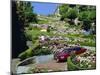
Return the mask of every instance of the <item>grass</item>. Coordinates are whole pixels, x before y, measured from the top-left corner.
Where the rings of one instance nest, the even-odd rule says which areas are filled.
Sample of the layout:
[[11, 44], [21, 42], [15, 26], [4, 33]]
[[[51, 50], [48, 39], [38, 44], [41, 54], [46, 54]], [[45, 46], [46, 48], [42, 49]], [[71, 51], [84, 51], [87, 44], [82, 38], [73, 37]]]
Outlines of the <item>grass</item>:
[[43, 35], [46, 36], [53, 36], [55, 35], [51, 32], [43, 32], [39, 31], [42, 29], [33, 28], [32, 30], [27, 30], [25, 33], [28, 39], [29, 38], [32, 40], [37, 40], [39, 36]]
[[94, 40], [92, 39], [96, 38], [95, 35], [86, 35], [88, 36], [84, 35], [81, 37], [90, 39]]
[[78, 43], [82, 46], [88, 46], [95, 47], [96, 45], [96, 43], [94, 42], [83, 42], [79, 41], [81, 42], [77, 42], [71, 41], [72, 42], [67, 41], [68, 44], [77, 44]]
[[82, 35], [83, 34], [67, 34], [66, 36], [70, 38], [76, 38], [80, 37], [81, 39]]
[[47, 20], [40, 20], [39, 19], [38, 24], [48, 24], [49, 21]]

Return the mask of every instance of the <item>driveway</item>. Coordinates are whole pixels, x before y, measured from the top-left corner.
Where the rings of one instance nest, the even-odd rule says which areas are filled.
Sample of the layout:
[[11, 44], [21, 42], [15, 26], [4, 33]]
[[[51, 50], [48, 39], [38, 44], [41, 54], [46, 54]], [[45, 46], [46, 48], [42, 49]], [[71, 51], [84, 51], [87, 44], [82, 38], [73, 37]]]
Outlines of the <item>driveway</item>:
[[36, 67], [41, 69], [44, 68], [48, 69], [52, 71], [63, 71], [67, 70], [67, 62], [60, 62], [58, 63], [54, 60], [51, 61], [47, 63], [37, 64]]

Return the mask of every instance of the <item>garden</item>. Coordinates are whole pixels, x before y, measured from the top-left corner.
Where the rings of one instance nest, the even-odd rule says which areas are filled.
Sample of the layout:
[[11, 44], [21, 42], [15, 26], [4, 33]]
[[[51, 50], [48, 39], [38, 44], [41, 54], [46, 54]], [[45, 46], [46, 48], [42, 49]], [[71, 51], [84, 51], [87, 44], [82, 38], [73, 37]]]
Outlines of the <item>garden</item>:
[[[76, 5], [64, 4], [58, 5], [57, 9], [59, 9], [59, 13], [57, 13], [46, 15], [40, 15], [34, 12], [34, 4], [33, 6], [31, 2], [26, 2], [20, 1], [22, 2], [13, 1], [13, 13], [16, 17], [16, 19], [14, 18], [13, 25], [15, 25], [13, 28], [15, 33], [13, 33], [13, 37], [16, 41], [13, 42], [13, 51], [12, 60], [18, 58], [20, 63], [29, 59], [32, 58], [31, 62], [32, 61], [36, 61], [33, 63], [25, 65], [25, 67], [30, 67], [30, 69], [26, 72], [29, 73], [36, 73], [49, 72], [64, 71], [69, 70], [67, 71], [82, 70], [86, 70], [95, 69], [96, 67], [96, 49], [95, 51], [96, 43], [96, 7], [94, 6]], [[55, 61], [53, 56], [57, 51], [61, 51], [70, 47], [81, 47], [86, 48], [86, 51], [84, 53], [77, 55], [73, 52], [71, 54], [67, 59], [67, 61], [63, 62], [59, 62]], [[54, 68], [53, 66], [51, 67], [50, 65], [53, 65], [54, 63]], [[43, 61], [47, 61], [43, 63], [41, 63]], [[17, 67], [19, 63], [18, 63], [14, 65], [17, 65]]]

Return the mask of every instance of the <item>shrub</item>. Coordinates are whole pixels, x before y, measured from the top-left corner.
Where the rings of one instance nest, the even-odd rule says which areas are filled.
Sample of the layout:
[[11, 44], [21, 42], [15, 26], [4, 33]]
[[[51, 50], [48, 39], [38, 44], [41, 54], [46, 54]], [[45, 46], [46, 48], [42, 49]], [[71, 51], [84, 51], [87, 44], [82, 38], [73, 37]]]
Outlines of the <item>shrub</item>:
[[67, 18], [71, 19], [72, 20], [76, 18], [77, 18], [78, 14], [76, 13], [78, 13], [76, 9], [74, 9], [70, 8], [67, 13]]
[[45, 48], [41, 48], [43, 47], [39, 45], [36, 47], [35, 48], [33, 51], [34, 55], [44, 55], [51, 54], [51, 50], [47, 47]]
[[21, 53], [20, 53], [18, 57], [22, 60], [26, 59], [27, 58], [38, 55], [44, 55], [51, 54], [51, 50], [47, 47], [43, 48], [41, 47], [43, 46], [39, 45], [39, 41], [37, 39], [34, 44], [33, 48], [30, 48], [25, 51]]
[[83, 22], [82, 28], [87, 31], [91, 28], [91, 23], [95, 23], [96, 21], [96, 11], [92, 10], [93, 11], [86, 11], [80, 12], [79, 16], [78, 16], [80, 21], [84, 21]]
[[18, 57], [22, 60], [23, 60], [29, 57], [33, 56], [33, 53], [31, 48], [28, 49], [24, 52], [20, 53]]
[[91, 28], [91, 21], [89, 20], [85, 20], [84, 19], [82, 28], [87, 31]]

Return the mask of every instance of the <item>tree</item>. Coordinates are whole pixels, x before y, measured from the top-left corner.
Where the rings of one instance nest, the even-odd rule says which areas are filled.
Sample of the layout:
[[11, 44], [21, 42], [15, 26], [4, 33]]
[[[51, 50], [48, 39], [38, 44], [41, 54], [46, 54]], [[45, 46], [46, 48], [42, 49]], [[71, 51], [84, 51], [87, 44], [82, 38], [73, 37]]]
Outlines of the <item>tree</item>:
[[84, 30], [88, 31], [91, 27], [91, 23], [95, 23], [96, 17], [96, 13], [93, 9], [92, 11], [84, 11], [79, 14], [79, 20], [82, 21], [83, 21], [83, 26], [82, 26]]
[[83, 5], [79, 5], [79, 8], [80, 12], [86, 11], [90, 10], [87, 8], [90, 6]]
[[37, 16], [34, 12], [33, 14], [33, 7], [32, 7], [30, 2], [24, 2], [20, 1], [22, 2], [17, 3], [17, 12], [19, 16], [19, 20], [22, 20], [23, 21], [25, 26], [26, 26], [31, 22], [37, 22]]
[[78, 11], [76, 9], [76, 5], [70, 5], [64, 4], [59, 7], [60, 10], [61, 20], [65, 20], [66, 18], [71, 20], [70, 23], [73, 23], [73, 20], [77, 17], [78, 13]]
[[77, 10], [73, 8], [70, 8], [67, 13], [67, 18], [71, 20], [72, 24], [74, 21], [73, 21], [76, 17], [77, 19], [78, 14]]
[[59, 6], [59, 12], [61, 16], [61, 20], [64, 20], [66, 18], [69, 7], [67, 4], [62, 4], [64, 5]]
[[[94, 6], [78, 5], [70, 5], [64, 4], [60, 6], [59, 5], [60, 10], [61, 20], [65, 20], [66, 19], [68, 23], [69, 21], [70, 25], [73, 25], [74, 24], [74, 20], [77, 18], [79, 20], [83, 23], [82, 28], [86, 30], [89, 30], [91, 27], [91, 23], [95, 23], [93, 24], [96, 25], [96, 7]], [[97, 27], [95, 26], [91, 28], [95, 29]]]
[[16, 1], [12, 1], [12, 56], [13, 58], [18, 56], [19, 54], [20, 53], [24, 51], [29, 47], [26, 46], [26, 42], [27, 40], [25, 36], [24, 31], [25, 26], [29, 25], [30, 22], [36, 22], [37, 20], [37, 16], [33, 13], [33, 9], [30, 2]]
[[89, 16], [88, 16], [91, 21], [92, 23], [93, 21], [96, 25], [96, 12], [97, 11], [94, 10], [90, 11]]

